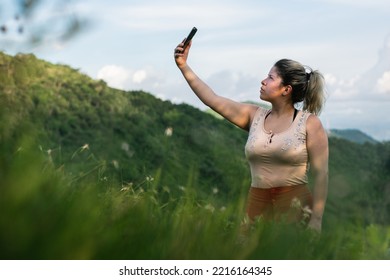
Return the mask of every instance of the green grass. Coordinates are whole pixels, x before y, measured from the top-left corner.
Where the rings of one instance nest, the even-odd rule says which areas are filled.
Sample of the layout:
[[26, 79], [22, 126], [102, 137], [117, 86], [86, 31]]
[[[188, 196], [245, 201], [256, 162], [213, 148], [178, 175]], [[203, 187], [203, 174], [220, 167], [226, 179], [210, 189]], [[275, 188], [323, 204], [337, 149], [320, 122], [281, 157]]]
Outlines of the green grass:
[[[96, 162], [91, 152], [84, 148], [76, 151], [73, 157], [79, 156], [85, 164], [86, 170], [81, 170], [78, 175], [66, 173], [63, 165], [57, 166], [53, 165], [48, 154], [40, 150], [31, 140], [12, 145], [14, 153], [6, 158], [2, 157], [0, 195], [0, 259], [7, 259], [389, 259], [390, 227], [385, 225], [364, 225], [354, 221], [338, 219], [334, 217], [325, 221], [322, 235], [318, 236], [298, 227], [261, 221], [257, 221], [244, 235], [243, 230], [245, 193], [233, 200], [222, 203], [212, 194], [207, 198], [200, 198], [190, 179], [187, 186], [159, 186], [158, 178], [161, 174], [145, 175], [145, 180], [138, 182], [118, 182], [106, 177], [104, 173], [104, 163]], [[95, 168], [91, 168], [91, 161], [95, 163]]]

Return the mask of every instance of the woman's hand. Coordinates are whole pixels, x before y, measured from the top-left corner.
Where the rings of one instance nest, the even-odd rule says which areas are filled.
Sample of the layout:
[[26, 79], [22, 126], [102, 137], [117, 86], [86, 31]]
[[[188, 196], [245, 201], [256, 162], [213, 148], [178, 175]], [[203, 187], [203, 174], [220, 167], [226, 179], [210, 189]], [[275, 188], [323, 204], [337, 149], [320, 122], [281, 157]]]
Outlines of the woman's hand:
[[312, 216], [308, 224], [307, 228], [314, 231], [315, 232], [319, 234], [321, 233], [322, 227], [322, 219], [318, 219], [318, 218]]
[[184, 50], [183, 48], [185, 39], [175, 48], [174, 52], [174, 56], [176, 64], [179, 68], [183, 68], [187, 64], [187, 60], [190, 47], [191, 47], [192, 41], [190, 41], [190, 42]]

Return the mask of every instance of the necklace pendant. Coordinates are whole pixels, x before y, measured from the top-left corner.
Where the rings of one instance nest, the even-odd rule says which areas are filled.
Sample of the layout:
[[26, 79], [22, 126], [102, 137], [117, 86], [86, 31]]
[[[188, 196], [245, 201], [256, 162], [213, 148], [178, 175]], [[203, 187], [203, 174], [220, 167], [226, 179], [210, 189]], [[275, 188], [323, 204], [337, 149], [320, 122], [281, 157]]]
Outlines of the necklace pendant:
[[275, 134], [271, 131], [270, 130], [270, 135], [268, 137], [265, 147], [267, 147], [272, 143], [272, 139], [274, 135]]

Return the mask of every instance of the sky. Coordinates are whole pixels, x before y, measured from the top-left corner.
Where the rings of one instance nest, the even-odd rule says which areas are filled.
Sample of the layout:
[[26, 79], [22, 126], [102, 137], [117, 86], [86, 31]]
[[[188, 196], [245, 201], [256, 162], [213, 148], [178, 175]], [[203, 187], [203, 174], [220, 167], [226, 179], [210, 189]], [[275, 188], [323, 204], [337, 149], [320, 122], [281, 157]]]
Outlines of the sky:
[[[257, 0], [201, 0], [191, 1], [167, 0], [163, 1], [151, 0], [116, 1], [94, 0], [52, 0], [41, 6], [25, 25], [23, 36], [11, 30], [16, 27], [14, 0], [3, 0], [0, 6], [0, 25], [5, 24], [10, 28], [7, 33], [0, 36], [0, 49], [10, 54], [20, 52], [33, 53], [39, 58], [55, 63], [65, 64], [77, 69], [95, 79], [103, 79], [112, 87], [127, 90], [145, 90], [159, 98], [177, 103], [187, 103], [202, 110], [206, 108], [191, 91], [174, 63], [173, 50], [195, 25], [199, 29], [193, 40], [188, 62], [198, 75], [212, 87], [217, 94], [239, 101], [259, 101], [260, 83], [275, 62], [282, 58], [294, 59], [323, 73], [327, 87], [327, 101], [320, 117], [325, 129], [358, 129], [381, 141], [390, 141], [390, 118], [387, 114], [390, 109], [390, 0], [277, 0], [273, 1]], [[33, 30], [44, 29], [48, 35], [55, 30], [61, 33], [61, 19], [74, 15], [86, 22], [85, 28], [68, 41], [46, 38], [38, 45], [26, 44], [21, 38]]]

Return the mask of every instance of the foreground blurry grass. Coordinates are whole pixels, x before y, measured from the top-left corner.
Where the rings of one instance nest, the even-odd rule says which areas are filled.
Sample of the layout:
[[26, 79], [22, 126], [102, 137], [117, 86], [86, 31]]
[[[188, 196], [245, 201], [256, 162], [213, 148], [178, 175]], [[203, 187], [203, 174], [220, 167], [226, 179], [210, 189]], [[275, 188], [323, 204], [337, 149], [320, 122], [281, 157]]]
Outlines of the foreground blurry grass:
[[[173, 191], [177, 186], [160, 187], [153, 176], [146, 175], [144, 182], [134, 183], [111, 182], [103, 175], [104, 163], [95, 162], [95, 167], [85, 164], [87, 169], [76, 176], [63, 171], [65, 166], [54, 166], [49, 157], [40, 151], [33, 142], [25, 139], [19, 143], [2, 142], [1, 150], [0, 191], [0, 259], [7, 259], [385, 259], [389, 259], [390, 227], [375, 225], [364, 226], [339, 220], [326, 224], [320, 237], [296, 227], [258, 221], [246, 235], [242, 235], [242, 223], [244, 216], [244, 196], [228, 202], [223, 206], [212, 197], [208, 199], [198, 198], [195, 186], [182, 186], [179, 191]], [[84, 146], [77, 153], [88, 152]]]

